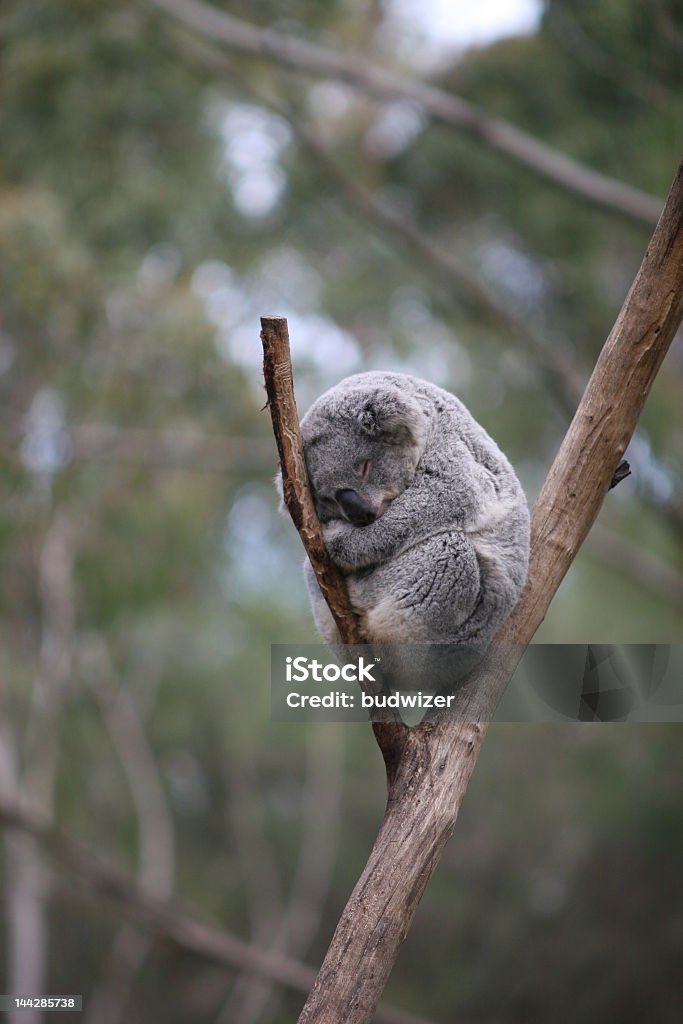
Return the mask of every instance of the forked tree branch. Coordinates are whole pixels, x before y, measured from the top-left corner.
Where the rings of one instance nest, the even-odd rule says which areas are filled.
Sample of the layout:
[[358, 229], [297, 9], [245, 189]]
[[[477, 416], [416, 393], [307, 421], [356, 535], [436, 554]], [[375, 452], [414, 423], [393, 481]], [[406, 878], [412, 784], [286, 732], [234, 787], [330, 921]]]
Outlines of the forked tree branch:
[[[683, 168], [681, 164], [640, 268], [592, 374], [578, 408], [535, 505], [532, 521], [532, 547], [528, 582], [516, 609], [497, 637], [495, 651], [507, 651], [506, 656], [490, 656], [462, 690], [461, 721], [426, 723], [411, 729], [393, 724], [376, 733], [388, 768], [388, 798], [384, 818], [366, 866], [341, 917], [317, 979], [301, 1015], [299, 1024], [365, 1024], [370, 1020], [427, 883], [450, 837], [492, 714], [524, 649], [540, 624], [557, 589], [594, 522], [683, 313]], [[265, 374], [286, 489], [285, 498], [291, 508], [307, 507], [306, 531], [299, 530], [320, 581], [332, 567], [320, 537], [307, 480], [292, 384], [285, 321], [281, 318], [263, 318]], [[358, 642], [347, 626], [353, 619], [342, 584], [334, 588], [335, 614], [343, 640]], [[282, 406], [273, 379], [286, 382], [287, 404]], [[317, 537], [315, 547], [308, 544], [310, 535]], [[277, 357], [277, 374], [271, 363]]]
[[235, 52], [264, 57], [300, 72], [339, 80], [382, 100], [405, 100], [418, 105], [433, 119], [459, 129], [484, 146], [495, 151], [554, 185], [606, 211], [649, 226], [655, 223], [662, 205], [657, 198], [598, 172], [570, 158], [504, 120], [494, 117], [458, 96], [380, 66], [342, 49], [331, 49], [273, 28], [263, 28], [237, 18], [201, 0], [150, 0], [154, 4], [195, 31]]

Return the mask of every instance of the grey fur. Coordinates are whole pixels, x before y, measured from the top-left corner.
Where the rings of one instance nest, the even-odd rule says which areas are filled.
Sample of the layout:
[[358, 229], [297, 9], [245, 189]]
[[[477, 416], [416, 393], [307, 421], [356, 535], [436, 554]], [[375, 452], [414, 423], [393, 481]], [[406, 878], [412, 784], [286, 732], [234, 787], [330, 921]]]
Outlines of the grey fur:
[[[526, 578], [529, 552], [529, 512], [523, 490], [507, 458], [457, 398], [431, 383], [406, 375], [387, 372], [370, 372], [349, 377], [318, 398], [301, 423], [309, 475], [328, 551], [345, 575], [352, 604], [362, 615], [369, 640], [376, 643], [441, 643], [485, 646], [508, 616], [520, 594]], [[339, 642], [338, 633], [307, 559], [305, 575], [316, 625], [327, 643]], [[378, 518], [364, 526], [352, 525], [336, 497], [340, 491], [352, 491]], [[365, 480], [359, 475], [366, 460], [371, 464]]]

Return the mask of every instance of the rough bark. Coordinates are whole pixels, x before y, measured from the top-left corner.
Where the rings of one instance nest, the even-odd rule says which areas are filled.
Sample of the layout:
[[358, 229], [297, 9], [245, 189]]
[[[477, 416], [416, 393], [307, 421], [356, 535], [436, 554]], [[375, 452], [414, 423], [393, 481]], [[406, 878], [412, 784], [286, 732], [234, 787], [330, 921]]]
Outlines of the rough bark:
[[[542, 621], [551, 600], [596, 517], [683, 313], [683, 169], [681, 165], [638, 273], [599, 358], [570, 427], [551, 468], [533, 511], [530, 575], [520, 602], [498, 637], [494, 652], [463, 690], [462, 722], [425, 723], [413, 729], [391, 724], [376, 732], [388, 768], [388, 798], [384, 818], [367, 864], [342, 915], [315, 984], [300, 1016], [300, 1024], [363, 1024], [370, 1020], [425, 887], [450, 836], [491, 717], [524, 648]], [[303, 501], [309, 488], [304, 466], [291, 478], [299, 492], [294, 503]], [[299, 424], [286, 416], [296, 410], [292, 399], [278, 429], [296, 435]], [[291, 365], [279, 367], [279, 373], [292, 389]], [[318, 547], [313, 553], [322, 570], [328, 558]], [[308, 533], [301, 536], [308, 551]]]

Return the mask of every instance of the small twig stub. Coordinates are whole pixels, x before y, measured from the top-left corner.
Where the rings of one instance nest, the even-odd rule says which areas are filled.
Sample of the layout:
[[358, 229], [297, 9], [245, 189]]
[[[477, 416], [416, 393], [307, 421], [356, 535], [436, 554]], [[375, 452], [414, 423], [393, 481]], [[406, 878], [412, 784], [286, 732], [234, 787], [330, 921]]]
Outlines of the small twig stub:
[[615, 471], [608, 489], [612, 489], [629, 476], [631, 475], [631, 467], [627, 460], [622, 460], [617, 467]]

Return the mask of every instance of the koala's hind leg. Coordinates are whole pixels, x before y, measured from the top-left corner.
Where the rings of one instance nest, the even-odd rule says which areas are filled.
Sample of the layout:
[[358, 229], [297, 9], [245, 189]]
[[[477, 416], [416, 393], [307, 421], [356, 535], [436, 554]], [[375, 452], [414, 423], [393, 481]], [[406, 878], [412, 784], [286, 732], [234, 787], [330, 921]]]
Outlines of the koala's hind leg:
[[366, 610], [368, 636], [374, 643], [457, 643], [458, 631], [474, 612], [480, 597], [481, 585], [479, 567], [473, 546], [462, 532], [448, 531], [430, 537], [378, 567], [365, 579], [349, 578], [350, 595], [354, 605]]

